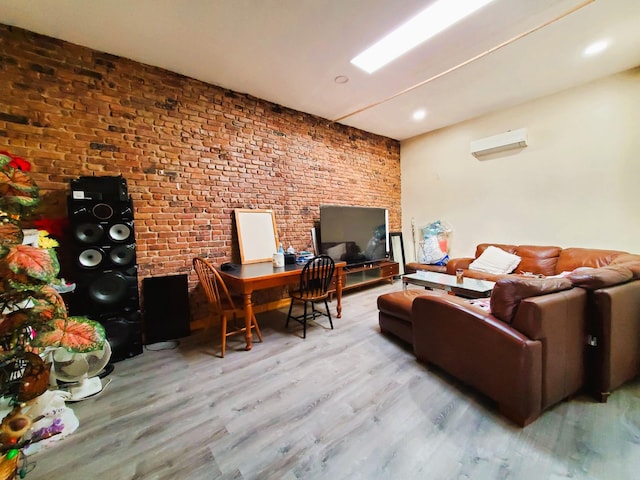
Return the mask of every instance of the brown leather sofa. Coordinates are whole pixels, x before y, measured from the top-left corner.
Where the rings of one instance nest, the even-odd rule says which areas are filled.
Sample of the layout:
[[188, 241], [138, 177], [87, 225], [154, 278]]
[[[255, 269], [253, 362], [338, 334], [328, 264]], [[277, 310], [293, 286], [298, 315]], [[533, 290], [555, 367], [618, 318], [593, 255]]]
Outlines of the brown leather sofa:
[[590, 393], [602, 402], [606, 402], [612, 391], [640, 374], [640, 279], [626, 284], [594, 290], [589, 295], [589, 316], [588, 320], [589, 342], [587, 361], [589, 374], [587, 387]]
[[625, 261], [625, 257], [619, 257], [609, 266], [592, 269], [577, 269], [567, 277], [574, 286], [584, 289], [588, 293], [587, 318], [587, 379], [586, 390], [602, 402], [606, 402], [612, 391], [640, 374], [640, 262], [631, 257], [631, 261]]
[[[612, 390], [640, 374], [640, 256], [619, 251], [545, 246], [520, 246], [492, 244], [523, 258], [515, 271], [546, 276], [572, 271], [566, 278], [574, 289], [524, 298], [517, 306], [511, 323], [500, 320], [493, 309], [495, 290], [492, 296], [492, 315], [469, 304], [466, 300], [446, 295], [421, 297], [413, 302], [409, 325], [412, 330], [414, 351], [420, 360], [438, 365], [452, 375], [473, 386], [497, 402], [505, 415], [522, 425], [531, 422], [546, 408], [586, 387], [588, 391], [601, 401], [605, 401]], [[456, 268], [466, 268], [465, 275], [511, 284], [534, 279], [517, 275], [492, 275], [466, 269], [474, 258], [451, 259], [445, 269], [449, 273], [454, 273]], [[388, 331], [395, 320], [392, 310], [380, 313], [381, 330]], [[481, 243], [476, 250], [476, 259], [490, 244]], [[417, 265], [408, 264], [407, 272]]]
[[416, 263], [409, 263], [406, 267], [407, 272], [414, 272], [420, 270], [442, 271], [446, 273], [454, 275], [457, 269], [463, 269], [463, 274], [468, 277], [494, 281], [503, 276], [489, 273], [470, 270], [469, 265], [475, 260], [491, 245], [522, 258], [513, 274], [519, 274], [528, 273], [536, 275], [550, 276], [572, 271], [580, 267], [590, 267], [595, 268], [629, 262], [640, 261], [640, 255], [633, 255], [623, 251], [581, 248], [563, 248], [554, 246], [513, 245], [507, 244], [483, 243], [476, 246], [475, 257], [451, 258], [446, 266], [435, 266]]
[[[586, 291], [572, 287], [568, 280], [522, 279], [503, 279], [496, 284], [491, 300], [492, 313], [470, 304], [468, 300], [449, 295], [417, 296], [412, 307], [413, 347], [418, 360], [435, 365], [494, 400], [503, 414], [522, 427], [537, 419], [543, 410], [574, 394], [583, 387], [585, 374]], [[513, 296], [515, 282], [523, 293]], [[537, 289], [536, 283], [547, 283], [549, 288]]]

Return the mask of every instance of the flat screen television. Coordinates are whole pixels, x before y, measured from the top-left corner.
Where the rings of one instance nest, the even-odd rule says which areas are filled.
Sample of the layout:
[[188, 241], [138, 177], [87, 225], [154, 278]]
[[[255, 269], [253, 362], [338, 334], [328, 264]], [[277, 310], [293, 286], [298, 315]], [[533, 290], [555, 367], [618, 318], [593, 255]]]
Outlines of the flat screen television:
[[349, 266], [360, 265], [386, 259], [388, 255], [389, 245], [388, 212], [386, 208], [352, 206], [320, 205], [320, 221], [319, 244], [320, 253], [331, 256], [335, 261], [345, 261]]

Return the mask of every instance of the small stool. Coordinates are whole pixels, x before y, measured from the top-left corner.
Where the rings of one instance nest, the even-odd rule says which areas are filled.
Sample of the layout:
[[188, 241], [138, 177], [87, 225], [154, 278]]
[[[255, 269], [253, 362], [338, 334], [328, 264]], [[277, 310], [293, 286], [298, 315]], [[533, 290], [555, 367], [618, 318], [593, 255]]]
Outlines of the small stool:
[[411, 312], [413, 301], [416, 297], [425, 294], [425, 290], [413, 289], [409, 289], [396, 292], [387, 293], [379, 296], [377, 300], [377, 304], [379, 311], [379, 324], [382, 333], [390, 333], [413, 346], [413, 337], [411, 317]]

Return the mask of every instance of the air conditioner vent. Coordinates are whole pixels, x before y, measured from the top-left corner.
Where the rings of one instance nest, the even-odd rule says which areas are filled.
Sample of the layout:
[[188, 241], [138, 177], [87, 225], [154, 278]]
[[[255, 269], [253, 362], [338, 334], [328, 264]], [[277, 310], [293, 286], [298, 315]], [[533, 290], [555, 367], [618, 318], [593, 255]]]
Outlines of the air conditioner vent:
[[471, 154], [477, 157], [516, 148], [527, 147], [527, 128], [521, 128], [478, 140], [472, 141], [470, 145], [470, 150]]

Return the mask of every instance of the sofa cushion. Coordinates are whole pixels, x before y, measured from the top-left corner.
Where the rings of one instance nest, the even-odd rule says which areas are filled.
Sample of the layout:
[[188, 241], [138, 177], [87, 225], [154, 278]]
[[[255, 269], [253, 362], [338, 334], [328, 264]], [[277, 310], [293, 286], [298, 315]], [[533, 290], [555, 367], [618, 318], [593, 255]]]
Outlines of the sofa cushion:
[[628, 253], [622, 253], [614, 258], [609, 265], [614, 265], [632, 263], [640, 263], [640, 255]]
[[522, 245], [517, 247], [515, 254], [521, 257], [521, 261], [517, 268], [517, 273], [528, 273], [539, 274], [547, 276], [555, 275], [557, 262], [562, 248], [555, 246], [538, 246]]
[[631, 271], [634, 280], [636, 280], [640, 279], [640, 261], [635, 261], [637, 262], [631, 262], [627, 263], [617, 264], [614, 266], [619, 266], [627, 268]]
[[605, 250], [582, 248], [565, 248], [560, 254], [556, 268], [558, 274], [567, 271], [571, 272], [579, 267], [590, 267], [597, 268], [606, 266], [610, 264], [621, 254], [627, 254], [625, 252], [614, 250]]
[[515, 254], [518, 247], [515, 245], [503, 244], [483, 243], [477, 245], [475, 254], [475, 258], [480, 257], [483, 252], [490, 246], [496, 247], [509, 253]]
[[576, 269], [565, 278], [570, 280], [574, 286], [581, 287], [590, 290], [594, 290], [628, 282], [633, 278], [633, 274], [631, 270], [621, 265], [610, 266], [598, 268], [591, 268], [585, 267]]
[[378, 296], [377, 303], [379, 311], [407, 322], [411, 323], [411, 312], [413, 300], [418, 296], [425, 293], [425, 290], [413, 289], [406, 289], [401, 291], [388, 293]]
[[531, 297], [547, 294], [572, 288], [572, 284], [567, 278], [544, 278], [526, 277], [515, 275], [498, 279], [492, 291], [490, 301], [491, 313], [497, 318], [507, 323], [511, 323], [515, 315], [521, 300]]
[[625, 253], [618, 256], [611, 262], [610, 266], [618, 265], [623, 266], [630, 269], [632, 273], [635, 280], [640, 279], [640, 255], [634, 254]]
[[472, 270], [496, 274], [502, 274], [511, 273], [518, 265], [521, 259], [519, 256], [509, 253], [495, 246], [488, 246], [480, 256], [469, 265], [469, 269]]

